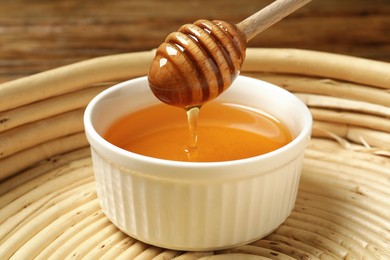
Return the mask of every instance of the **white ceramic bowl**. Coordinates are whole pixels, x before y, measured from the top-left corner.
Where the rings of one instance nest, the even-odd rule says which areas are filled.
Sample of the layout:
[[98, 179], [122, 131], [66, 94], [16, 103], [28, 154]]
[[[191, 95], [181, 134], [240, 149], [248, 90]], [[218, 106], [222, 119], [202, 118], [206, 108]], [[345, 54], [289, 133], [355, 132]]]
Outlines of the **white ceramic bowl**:
[[91, 101], [86, 110], [84, 120], [86, 134], [91, 146], [98, 198], [107, 217], [121, 230], [131, 236], [149, 244], [172, 249], [197, 251], [223, 249], [255, 241], [275, 230], [290, 214], [295, 203], [305, 146], [310, 138], [312, 118], [308, 109], [300, 100], [290, 93], [274, 85], [255, 79], [239, 76], [231, 87], [216, 99], [261, 109], [282, 121], [293, 132], [294, 140], [281, 148], [266, 154], [246, 159], [225, 162], [197, 163], [170, 161], [143, 156], [121, 149], [104, 140], [101, 135], [115, 120], [126, 114], [159, 102], [150, 91], [146, 77], [134, 79], [117, 85], [102, 92]]

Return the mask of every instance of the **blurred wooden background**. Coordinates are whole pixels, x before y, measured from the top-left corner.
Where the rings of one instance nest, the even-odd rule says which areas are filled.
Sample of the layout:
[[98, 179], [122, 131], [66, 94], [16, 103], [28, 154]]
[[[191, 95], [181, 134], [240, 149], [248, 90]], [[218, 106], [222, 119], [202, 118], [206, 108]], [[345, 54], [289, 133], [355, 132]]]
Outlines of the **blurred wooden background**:
[[[3, 82], [93, 57], [152, 49], [157, 47], [169, 33], [179, 28], [182, 24], [189, 23], [201, 18], [210, 19], [218, 19], [237, 23], [273, 1], [271, 0], [217, 0], [192, 0], [180, 1], [144, 0], [140, 1], [124, 0], [2, 0], [0, 4], [0, 82]], [[345, 54], [390, 62], [390, 0], [313, 0], [311, 3], [258, 36], [250, 42], [249, 47], [300, 48]]]

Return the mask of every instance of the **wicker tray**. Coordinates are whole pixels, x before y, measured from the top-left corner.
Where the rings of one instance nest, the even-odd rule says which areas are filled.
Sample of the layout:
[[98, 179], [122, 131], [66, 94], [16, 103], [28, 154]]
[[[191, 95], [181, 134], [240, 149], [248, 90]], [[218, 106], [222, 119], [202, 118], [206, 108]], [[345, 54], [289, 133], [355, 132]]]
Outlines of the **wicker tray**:
[[296, 94], [310, 107], [314, 118], [313, 137], [306, 151], [303, 171], [296, 206], [290, 217], [276, 230], [265, 238], [251, 244], [227, 250], [212, 252], [181, 252], [159, 248], [145, 244], [127, 236], [114, 227], [101, 211], [96, 196], [88, 144], [83, 133], [82, 117], [84, 108], [91, 98], [104, 89], [118, 82], [146, 74], [154, 52], [142, 52], [103, 57], [85, 61], [0, 85], [0, 259], [62, 258], [109, 259], [119, 258], [128, 259], [215, 259], [260, 259], [264, 258], [279, 259], [333, 259], [342, 258], [390, 259], [390, 64], [386, 63], [339, 55], [301, 50], [277, 49], [249, 49], [242, 74], [262, 79], [283, 87]]

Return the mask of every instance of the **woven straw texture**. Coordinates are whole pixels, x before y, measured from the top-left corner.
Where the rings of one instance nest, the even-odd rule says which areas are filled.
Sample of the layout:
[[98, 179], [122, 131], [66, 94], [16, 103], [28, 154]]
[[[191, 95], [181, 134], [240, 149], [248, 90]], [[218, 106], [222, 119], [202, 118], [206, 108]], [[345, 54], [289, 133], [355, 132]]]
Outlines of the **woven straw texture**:
[[0, 259], [62, 259], [66, 258], [101, 259], [281, 259], [390, 259], [390, 64], [347, 56], [303, 50], [259, 49], [248, 49], [242, 74], [258, 78], [278, 85], [294, 93], [310, 107], [314, 119], [313, 136], [305, 152], [305, 160], [295, 208], [289, 218], [270, 235], [254, 243], [227, 250], [211, 252], [181, 252], [159, 248], [142, 243], [125, 235], [109, 222], [101, 211], [97, 200], [88, 144], [83, 133], [83, 110], [92, 97], [104, 89], [118, 82], [146, 74], [154, 51], [124, 54], [97, 58], [70, 65], [0, 85]]

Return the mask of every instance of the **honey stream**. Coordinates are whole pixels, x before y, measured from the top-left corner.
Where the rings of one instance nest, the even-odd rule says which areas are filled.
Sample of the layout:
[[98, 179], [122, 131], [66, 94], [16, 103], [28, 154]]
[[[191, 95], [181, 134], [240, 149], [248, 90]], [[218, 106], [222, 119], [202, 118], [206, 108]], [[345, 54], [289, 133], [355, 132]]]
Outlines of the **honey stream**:
[[186, 153], [189, 161], [195, 161], [198, 157], [199, 146], [198, 145], [198, 123], [200, 110], [200, 106], [196, 106], [194, 107], [186, 108], [187, 120], [188, 122], [189, 138], [187, 146], [185, 150]]

